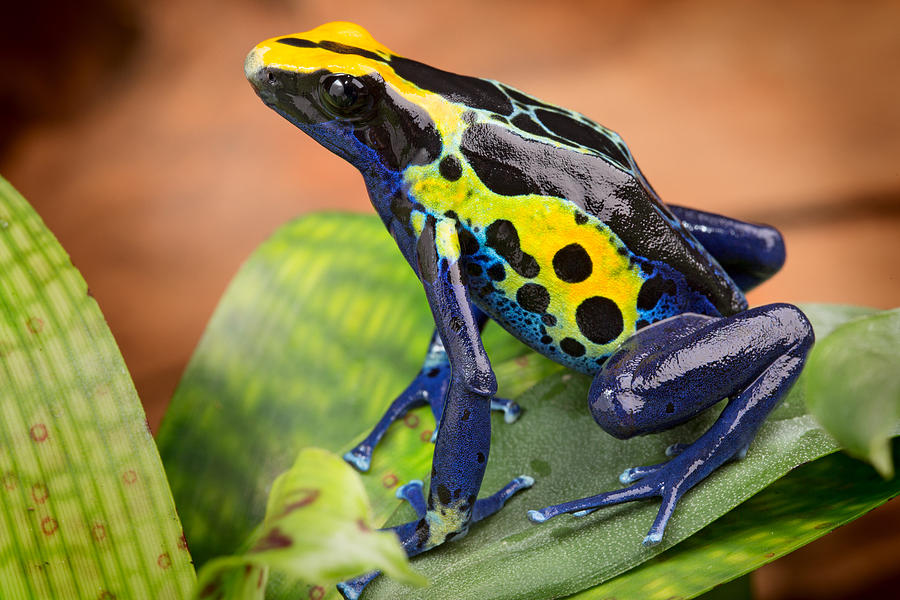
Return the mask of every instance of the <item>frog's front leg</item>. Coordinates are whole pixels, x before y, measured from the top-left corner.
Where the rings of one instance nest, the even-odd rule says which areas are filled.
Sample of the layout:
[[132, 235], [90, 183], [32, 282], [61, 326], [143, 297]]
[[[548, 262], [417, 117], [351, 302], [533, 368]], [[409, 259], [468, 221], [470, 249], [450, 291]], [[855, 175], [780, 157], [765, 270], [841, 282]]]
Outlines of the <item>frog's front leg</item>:
[[[343, 458], [359, 470], [365, 472], [370, 468], [372, 453], [393, 422], [402, 418], [410, 409], [429, 403], [435, 422], [435, 432], [431, 440], [436, 440], [437, 426], [440, 422], [446, 392], [450, 382], [451, 371], [449, 358], [437, 328], [431, 338], [422, 368], [405, 390], [394, 400], [379, 421], [365, 439], [352, 449], [344, 454]], [[504, 412], [504, 422], [513, 423], [521, 413], [519, 405], [511, 400], [503, 398], [492, 398], [491, 409]], [[471, 310], [480, 332], [488, 320], [488, 316], [474, 305], [470, 305]]]
[[[414, 556], [466, 532], [474, 517], [483, 518], [497, 511], [512, 494], [531, 485], [534, 481], [528, 476], [518, 477], [496, 495], [476, 501], [489, 455], [491, 430], [491, 400], [497, 388], [496, 379], [480, 338], [480, 327], [472, 310], [459, 263], [459, 246], [454, 223], [450, 219], [438, 221], [428, 215], [416, 244], [416, 255], [419, 274], [451, 367], [451, 376], [436, 439], [426, 511], [418, 520], [392, 528], [409, 556]], [[345, 598], [356, 598], [374, 575], [370, 574], [338, 585]]]
[[609, 358], [592, 383], [589, 399], [592, 416], [608, 433], [620, 438], [660, 431], [684, 422], [722, 399], [731, 398], [714, 425], [691, 445], [677, 448], [674, 457], [667, 463], [627, 470], [623, 479], [634, 484], [626, 488], [529, 512], [532, 521], [541, 522], [562, 513], [587, 514], [600, 507], [655, 496], [662, 497], [662, 506], [644, 542], [646, 546], [658, 543], [680, 497], [722, 464], [745, 451], [766, 417], [784, 396], [799, 375], [815, 336], [805, 315], [793, 305], [771, 303], [723, 319], [687, 314], [665, 320], [639, 331]]

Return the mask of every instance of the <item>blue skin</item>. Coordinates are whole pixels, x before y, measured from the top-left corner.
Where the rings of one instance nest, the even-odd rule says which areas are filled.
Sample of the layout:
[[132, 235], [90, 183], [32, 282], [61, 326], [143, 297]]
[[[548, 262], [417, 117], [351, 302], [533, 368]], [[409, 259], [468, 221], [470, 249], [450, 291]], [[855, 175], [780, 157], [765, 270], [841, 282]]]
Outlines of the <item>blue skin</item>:
[[[671, 448], [672, 459], [665, 463], [626, 470], [620, 478], [630, 487], [528, 512], [531, 521], [541, 522], [565, 512], [581, 516], [603, 506], [657, 496], [663, 498], [661, 507], [644, 543], [658, 543], [680, 497], [723, 463], [742, 456], [769, 412], [775, 407], [799, 375], [814, 338], [810, 323], [794, 305], [772, 304], [728, 315], [683, 313], [642, 328], [611, 354], [596, 374], [588, 396], [591, 413], [602, 428], [619, 439], [660, 431], [684, 422], [723, 399], [731, 398], [715, 424], [695, 442]], [[405, 195], [400, 184], [402, 171], [387, 167], [382, 153], [394, 151], [397, 158], [413, 154], [405, 147], [381, 148], [382, 156], [362, 142], [360, 122], [348, 125], [318, 106], [307, 81], [288, 79], [297, 76], [261, 69], [247, 74], [263, 101], [318, 141], [356, 166], [364, 177], [374, 207], [422, 283], [437, 328], [424, 369], [393, 404], [367, 440], [348, 454], [348, 461], [365, 468], [372, 449], [390, 423], [415, 404], [428, 401], [439, 423], [427, 502], [419, 484], [404, 486], [399, 493], [413, 505], [420, 519], [392, 528], [411, 557], [466, 532], [470, 524], [499, 510], [512, 494], [533, 484], [531, 477], [519, 476], [494, 495], [477, 501], [489, 453], [491, 404], [497, 384], [479, 335], [486, 317], [473, 306], [459, 260], [440, 255], [435, 235], [436, 218], [429, 214], [418, 237], [391, 209], [392, 200]], [[777, 271], [785, 258], [781, 239], [775, 230], [689, 209], [671, 207], [673, 214], [742, 289], [749, 289]], [[376, 572], [339, 584], [343, 596], [356, 599]], [[401, 143], [409, 131], [396, 129]], [[290, 95], [279, 95], [280, 86], [289, 87]]]

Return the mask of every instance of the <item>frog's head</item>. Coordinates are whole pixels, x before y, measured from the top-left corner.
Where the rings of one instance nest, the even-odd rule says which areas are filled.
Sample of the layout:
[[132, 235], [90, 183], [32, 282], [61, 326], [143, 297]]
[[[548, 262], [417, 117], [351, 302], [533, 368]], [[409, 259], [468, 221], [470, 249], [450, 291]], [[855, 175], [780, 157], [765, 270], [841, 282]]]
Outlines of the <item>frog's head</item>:
[[437, 74], [443, 72], [395, 56], [358, 25], [338, 22], [324, 25], [308, 32], [273, 38], [259, 44], [249, 54], [245, 63], [245, 74], [257, 93], [265, 103], [326, 147], [364, 171], [380, 170], [398, 172], [410, 165], [431, 163], [441, 154], [442, 138], [460, 112], [439, 95], [418, 86], [398, 71], [410, 64]]

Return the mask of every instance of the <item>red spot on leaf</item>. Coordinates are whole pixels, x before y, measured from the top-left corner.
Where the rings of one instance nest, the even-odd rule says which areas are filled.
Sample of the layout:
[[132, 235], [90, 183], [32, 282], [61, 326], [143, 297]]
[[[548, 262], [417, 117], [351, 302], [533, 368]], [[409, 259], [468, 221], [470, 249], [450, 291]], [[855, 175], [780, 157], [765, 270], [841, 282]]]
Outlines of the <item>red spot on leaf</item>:
[[16, 489], [18, 480], [16, 474], [12, 472], [8, 472], [3, 476], [2, 483], [5, 489], [9, 491], [12, 491]]
[[188, 548], [188, 544], [184, 533], [182, 531], [182, 533], [177, 542], [177, 547], [182, 550], [187, 550]]
[[257, 589], [261, 589], [263, 587], [265, 575], [265, 571], [262, 569], [260, 569], [259, 572], [257, 584]]
[[43, 504], [49, 496], [49, 492], [45, 484], [41, 483], [35, 483], [32, 487], [32, 497], [35, 502], [39, 504]]
[[204, 598], [209, 597], [216, 593], [219, 589], [219, 583], [214, 581], [206, 585], [200, 592], [199, 597]]
[[403, 421], [406, 426], [410, 428], [415, 428], [419, 425], [420, 421], [419, 417], [416, 414], [408, 413], [404, 416]]
[[382, 479], [382, 482], [384, 487], [389, 489], [397, 485], [398, 481], [397, 476], [391, 473], [387, 473]]
[[137, 473], [133, 470], [129, 470], [124, 472], [122, 476], [123, 482], [127, 485], [134, 484], [137, 480]]
[[527, 355], [523, 355], [521, 356], [516, 358], [515, 361], [516, 364], [521, 367], [527, 367], [529, 362], [529, 356]]
[[430, 442], [431, 438], [433, 434], [433, 430], [424, 430], [419, 436], [421, 441], [426, 442]]
[[43, 532], [47, 536], [51, 536], [57, 531], [58, 527], [58, 522], [54, 519], [50, 517], [44, 517], [41, 522], [41, 528]]
[[106, 590], [103, 590], [98, 598], [98, 600], [115, 600], [116, 598], [115, 594], [112, 593]]
[[157, 564], [160, 568], [164, 570], [170, 568], [172, 562], [170, 556], [168, 552], [164, 552], [158, 556], [157, 560]]
[[279, 528], [275, 527], [264, 537], [259, 540], [251, 551], [260, 552], [275, 549], [279, 549], [289, 547], [292, 545], [292, 539], [288, 536], [281, 532]]
[[310, 488], [306, 489], [302, 488], [297, 491], [299, 499], [286, 505], [282, 515], [286, 515], [298, 509], [309, 505], [315, 501], [320, 495], [320, 490]]
[[309, 592], [309, 598], [312, 600], [320, 600], [324, 597], [325, 593], [325, 589], [320, 586], [313, 586]]
[[98, 542], [103, 541], [106, 537], [106, 530], [104, 525], [98, 523], [93, 526], [92, 531], [92, 536], [94, 540]]
[[33, 334], [38, 334], [43, 330], [44, 326], [44, 321], [37, 317], [31, 317], [26, 321], [26, 325], [29, 331]]
[[40, 443], [45, 441], [48, 437], [48, 431], [45, 425], [41, 423], [34, 425], [30, 428], [30, 435], [33, 441]]
[[776, 554], [772, 552], [768, 552], [764, 554], [765, 559], [766, 558], [773, 558], [775, 555]]
[[371, 528], [367, 525], [363, 519], [359, 519], [355, 522], [360, 530], [365, 533], [371, 532]]

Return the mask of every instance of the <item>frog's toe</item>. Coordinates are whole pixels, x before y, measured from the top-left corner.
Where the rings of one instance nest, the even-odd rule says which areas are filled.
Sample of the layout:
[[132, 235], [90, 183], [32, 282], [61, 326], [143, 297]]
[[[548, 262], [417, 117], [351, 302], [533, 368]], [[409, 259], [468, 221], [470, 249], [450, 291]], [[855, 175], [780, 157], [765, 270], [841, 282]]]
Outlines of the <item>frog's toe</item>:
[[618, 478], [623, 485], [627, 485], [635, 482], [648, 476], [658, 472], [665, 464], [656, 464], [656, 465], [628, 468], [621, 473]]
[[511, 400], [503, 398], [493, 398], [491, 401], [491, 409], [504, 412], [504, 421], [509, 424], [514, 423], [519, 417], [522, 411], [521, 407], [515, 402]]
[[345, 600], [357, 600], [366, 586], [380, 574], [379, 570], [342, 582], [337, 584], [337, 588]]
[[371, 466], [372, 447], [366, 444], [360, 444], [343, 455], [343, 459], [361, 472], [367, 472]]
[[407, 483], [396, 490], [395, 494], [398, 499], [406, 500], [412, 507], [420, 518], [424, 516], [426, 512], [426, 504], [424, 496], [423, 482], [420, 480], [412, 480]]
[[674, 443], [665, 448], [665, 456], [672, 458], [682, 453], [686, 449], [691, 445], [683, 443]]
[[656, 480], [646, 482], [641, 482], [624, 489], [603, 493], [582, 499], [546, 507], [542, 509], [528, 511], [528, 517], [532, 522], [541, 523], [561, 514], [570, 513], [582, 516], [588, 514], [601, 507], [608, 506], [659, 495], [660, 485]]

